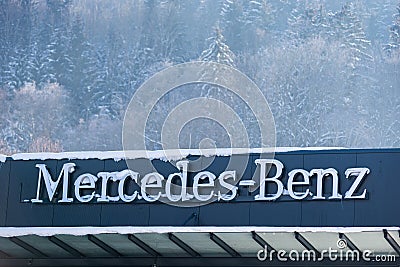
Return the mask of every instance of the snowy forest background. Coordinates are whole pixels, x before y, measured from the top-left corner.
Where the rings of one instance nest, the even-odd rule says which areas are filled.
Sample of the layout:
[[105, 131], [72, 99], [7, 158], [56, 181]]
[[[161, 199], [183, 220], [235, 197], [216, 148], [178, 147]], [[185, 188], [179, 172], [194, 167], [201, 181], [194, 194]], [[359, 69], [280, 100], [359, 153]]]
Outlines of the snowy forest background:
[[[18, 152], [92, 150], [120, 150], [122, 124], [125, 108], [136, 89], [153, 74], [170, 65], [201, 59], [215, 61], [234, 66], [254, 80], [266, 96], [275, 118], [278, 146], [400, 147], [400, 2], [396, 0], [335, 1], [255, 0], [210, 0], [192, 1], [130, 0], [108, 1], [74, 0], [0, 0], [0, 152], [8, 154]], [[252, 123], [252, 117], [244, 104], [218, 89], [211, 93], [203, 88], [193, 87], [187, 92], [180, 90], [165, 97], [155, 108], [148, 126], [148, 149], [160, 149], [159, 134], [163, 119], [174, 106], [187, 98], [204, 95], [221, 99], [231, 104], [248, 126], [252, 140], [256, 140], [257, 130]], [[181, 144], [185, 148], [197, 147], [200, 140], [209, 135], [214, 136], [219, 147], [226, 144], [221, 127], [210, 122], [203, 121], [183, 129]], [[251, 141], [252, 146], [258, 146], [257, 141]]]

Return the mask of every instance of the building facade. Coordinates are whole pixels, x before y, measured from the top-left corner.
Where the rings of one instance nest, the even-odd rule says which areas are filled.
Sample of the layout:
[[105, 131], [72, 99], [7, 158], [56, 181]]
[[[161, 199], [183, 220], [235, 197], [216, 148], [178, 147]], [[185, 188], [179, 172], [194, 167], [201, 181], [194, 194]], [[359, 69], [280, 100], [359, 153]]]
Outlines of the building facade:
[[400, 217], [395, 205], [400, 201], [400, 189], [400, 149], [323, 149], [285, 150], [279, 149], [275, 153], [253, 150], [248, 152], [214, 153], [218, 156], [200, 154], [192, 151], [183, 156], [169, 160], [160, 156], [138, 153], [128, 156], [122, 153], [107, 153], [19, 154], [3, 158], [0, 171], [0, 266], [323, 266], [327, 265], [340, 266], [369, 265], [398, 266], [400, 247], [399, 225]]

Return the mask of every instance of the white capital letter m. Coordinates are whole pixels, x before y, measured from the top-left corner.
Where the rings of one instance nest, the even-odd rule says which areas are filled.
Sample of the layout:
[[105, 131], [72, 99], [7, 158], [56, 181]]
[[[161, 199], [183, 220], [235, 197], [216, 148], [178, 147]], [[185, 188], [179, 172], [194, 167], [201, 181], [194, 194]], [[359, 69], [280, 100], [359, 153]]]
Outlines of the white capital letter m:
[[73, 201], [73, 199], [68, 197], [68, 186], [69, 174], [74, 171], [75, 163], [65, 163], [63, 166], [59, 176], [56, 181], [53, 181], [52, 177], [47, 169], [45, 164], [37, 164], [35, 165], [39, 170], [36, 199], [31, 199], [31, 203], [42, 203], [44, 200], [40, 200], [41, 180], [44, 180], [48, 196], [50, 203], [53, 199], [60, 182], [61, 178], [63, 178], [62, 181], [63, 186], [62, 193], [62, 199], [57, 202], [63, 203], [64, 202], [68, 203]]

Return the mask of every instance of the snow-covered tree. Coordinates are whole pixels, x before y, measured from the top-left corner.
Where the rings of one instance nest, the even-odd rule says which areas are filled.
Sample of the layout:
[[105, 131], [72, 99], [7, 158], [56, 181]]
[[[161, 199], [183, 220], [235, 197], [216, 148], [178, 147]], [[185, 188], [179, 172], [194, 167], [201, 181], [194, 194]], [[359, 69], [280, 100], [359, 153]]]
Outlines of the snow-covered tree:
[[245, 49], [246, 45], [246, 41], [243, 36], [244, 30], [243, 15], [244, 7], [242, 1], [224, 0], [221, 4], [220, 12], [219, 17], [220, 17], [219, 24], [220, 30], [224, 32], [225, 37], [232, 43], [232, 48], [236, 51], [241, 51]]
[[323, 35], [327, 28], [326, 13], [324, 8], [324, 4], [320, 1], [310, 3], [302, 1], [297, 1], [296, 7], [292, 10], [288, 19], [289, 28], [288, 32], [292, 42], [297, 43], [303, 42], [309, 38], [315, 38], [319, 36], [319, 35]]
[[330, 28], [328, 32], [334, 40], [338, 40], [342, 43], [343, 47], [347, 49], [351, 56], [351, 61], [347, 64], [354, 70], [361, 66], [365, 66], [367, 62], [373, 60], [373, 58], [370, 53], [370, 49], [371, 41], [367, 37], [364, 28], [364, 26], [357, 12], [355, 4], [350, 2], [342, 6], [341, 10], [330, 15]]
[[57, 84], [48, 84], [39, 89], [34, 83], [26, 83], [23, 87], [18, 90], [12, 100], [5, 99], [1, 97], [3, 106], [3, 111], [0, 115], [1, 119], [1, 134], [2, 138], [9, 148], [10, 151], [27, 151], [31, 145], [39, 145], [40, 138], [56, 141], [61, 135], [65, 129], [70, 113], [70, 109], [67, 92]]
[[343, 110], [350, 106], [351, 99], [347, 99], [346, 89], [348, 83], [345, 64], [349, 57], [343, 50], [338, 42], [331, 42], [321, 37], [308, 39], [295, 45], [289, 43], [282, 46], [269, 46], [261, 53], [256, 56], [253, 63], [260, 73], [256, 80], [266, 95], [274, 115], [277, 129], [277, 146], [287, 145], [292, 146], [339, 146], [344, 145], [346, 127], [343, 125], [351, 120], [337, 120], [338, 117], [343, 116]]
[[31, 76], [28, 70], [29, 62], [29, 49], [20, 47], [15, 47], [10, 54], [9, 59], [5, 68], [3, 76], [4, 81], [4, 85], [12, 90], [18, 89], [18, 88], [22, 87], [25, 83], [29, 81]]
[[217, 27], [215, 30], [215, 35], [212, 37], [208, 39], [210, 43], [208, 49], [204, 50], [199, 58], [204, 61], [212, 61], [232, 66], [234, 65], [234, 60], [235, 56], [226, 43], [225, 39], [222, 33], [220, 28]]
[[[0, 0], [0, 150], [11, 151], [78, 149], [85, 143], [85, 148], [118, 149], [120, 141], [111, 131], [119, 131], [125, 106], [136, 89], [153, 74], [169, 66], [198, 58], [235, 66], [255, 81], [265, 93], [274, 112], [278, 133], [278, 145], [287, 145], [398, 146], [400, 126], [397, 119], [400, 109], [400, 54], [400, 0], [365, 1], [287, 0], [204, 0], [200, 1], [130, 0], [106, 1], [68, 0]], [[211, 97], [228, 103], [246, 122], [251, 120], [235, 97], [216, 87], [195, 85], [187, 91], [168, 95], [157, 109], [157, 114], [148, 125], [152, 140], [158, 141], [160, 118], [166, 118], [166, 113], [187, 97]], [[40, 131], [51, 126], [42, 123], [43, 108], [49, 104], [41, 98], [61, 106], [51, 106], [63, 120], [48, 119], [64, 133]], [[192, 141], [218, 130], [212, 123], [207, 126], [195, 137], [193, 133], [200, 122], [186, 129], [188, 147], [193, 147]], [[48, 88], [57, 83], [66, 96], [61, 98], [50, 98]], [[258, 132], [246, 124], [251, 136], [256, 137]], [[66, 98], [72, 105], [64, 109]], [[80, 143], [75, 136], [84, 136]], [[205, 50], [204, 41], [211, 36], [207, 43]], [[161, 148], [154, 142], [152, 148]]]
[[270, 31], [270, 27], [274, 24], [275, 11], [269, 1], [263, 0], [254, 0], [250, 1], [242, 0], [224, 0], [221, 7], [219, 24], [227, 40], [232, 44], [231, 47], [235, 53], [243, 52], [248, 53], [253, 53], [262, 48], [265, 44]]
[[389, 43], [385, 46], [385, 50], [388, 52], [390, 56], [399, 56], [400, 54], [400, 2], [397, 7], [396, 6], [397, 11], [393, 16], [393, 25], [391, 25], [389, 29], [390, 35], [390, 39]]
[[74, 19], [72, 23], [67, 51], [66, 66], [64, 66], [67, 72], [65, 78], [62, 83], [68, 91], [74, 102], [76, 110], [75, 121], [81, 119], [85, 120], [98, 111], [97, 106], [94, 102], [94, 97], [100, 88], [96, 86], [97, 80], [96, 74], [94, 68], [96, 68], [92, 45], [87, 40], [83, 31], [83, 20], [79, 16]]

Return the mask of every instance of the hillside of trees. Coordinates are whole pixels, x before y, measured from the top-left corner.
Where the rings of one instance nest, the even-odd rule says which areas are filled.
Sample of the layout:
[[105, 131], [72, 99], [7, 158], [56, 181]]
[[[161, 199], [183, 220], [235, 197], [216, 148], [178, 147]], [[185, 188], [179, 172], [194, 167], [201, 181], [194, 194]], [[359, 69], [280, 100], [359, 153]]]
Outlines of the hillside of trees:
[[[168, 66], [198, 60], [214, 61], [233, 66], [247, 75], [255, 82], [265, 95], [275, 118], [277, 146], [400, 147], [400, 0], [362, 1], [296, 0], [204, 0], [200, 1], [174, 0], [114, 0], [0, 0], [0, 153], [90, 150], [121, 150], [122, 124], [126, 107], [135, 91], [147, 78]], [[183, 100], [191, 97], [204, 96], [221, 99], [234, 107], [251, 133], [251, 146], [257, 147], [257, 128], [253, 129], [252, 118], [245, 106], [220, 90], [208, 90], [204, 87], [193, 86], [185, 91], [178, 89], [158, 104], [153, 113], [148, 128], [148, 149], [160, 149], [160, 128], [169, 111]], [[194, 148], [207, 135], [215, 136], [216, 146], [228, 146], [223, 129], [209, 121], [201, 121], [182, 129], [182, 148]]]

